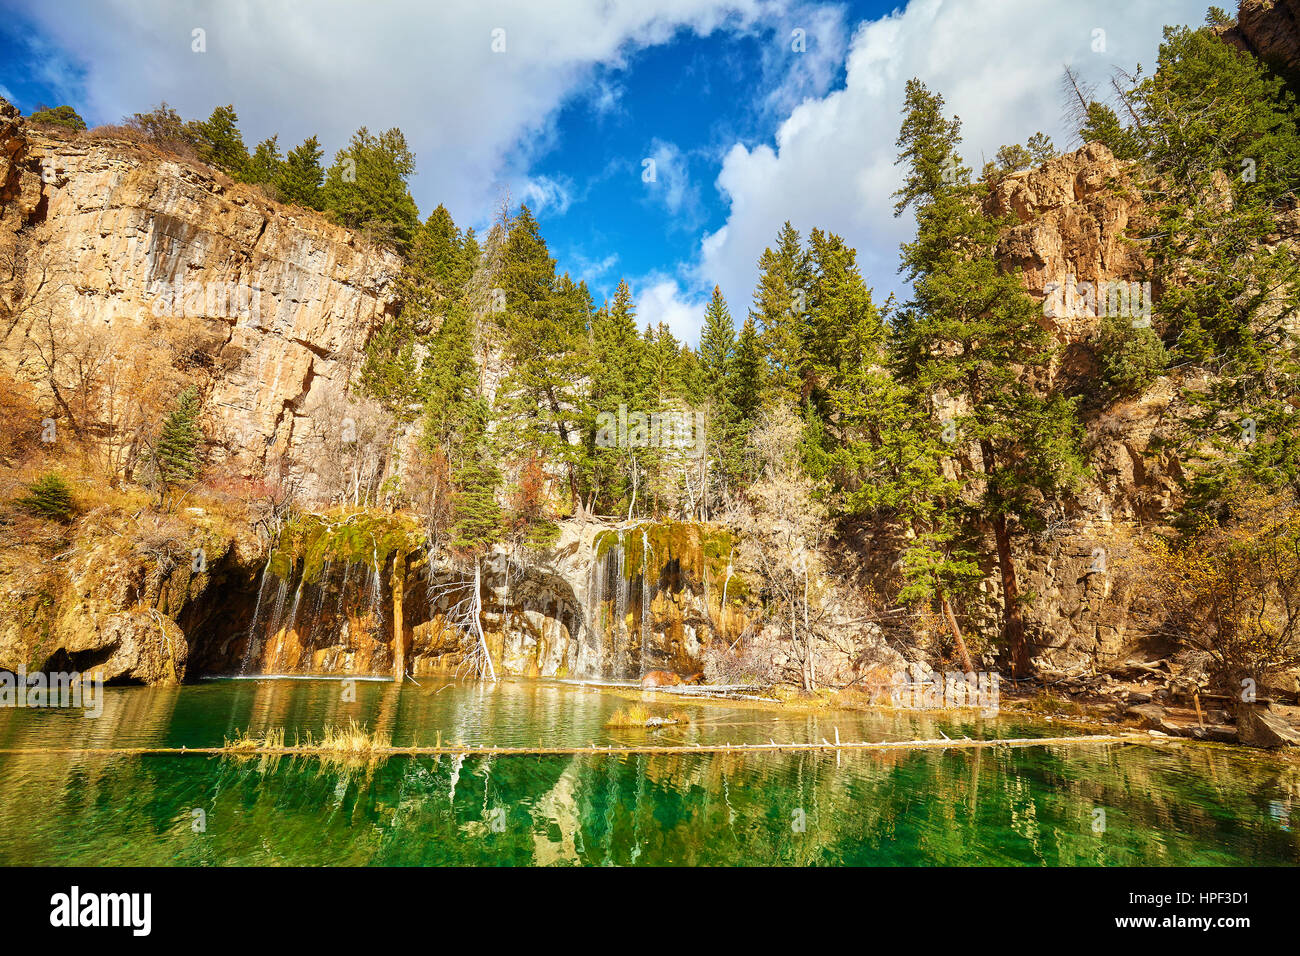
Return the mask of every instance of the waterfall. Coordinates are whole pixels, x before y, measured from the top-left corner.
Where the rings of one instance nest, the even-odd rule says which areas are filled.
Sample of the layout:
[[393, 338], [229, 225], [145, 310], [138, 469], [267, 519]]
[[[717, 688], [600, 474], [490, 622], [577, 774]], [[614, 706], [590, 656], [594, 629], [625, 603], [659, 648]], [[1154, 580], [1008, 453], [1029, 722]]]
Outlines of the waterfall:
[[[266, 634], [268, 639], [276, 635], [280, 635], [275, 651], [271, 658], [271, 663], [278, 659], [283, 643], [283, 633], [281, 627], [285, 601], [289, 584], [288, 580], [280, 577], [275, 601]], [[264, 645], [262, 656], [262, 672], [266, 674], [266, 654]]]
[[311, 628], [314, 633], [319, 626], [320, 619], [328, 589], [332, 561], [328, 557], [324, 562], [317, 584], [317, 594], [312, 616]]
[[[297, 625], [298, 613], [305, 581], [301, 577], [299, 582], [288, 617], [282, 625], [282, 631], [292, 631], [297, 633]], [[280, 668], [281, 653], [283, 646], [282, 640], [274, 663], [275, 668]]]
[[615, 600], [612, 618], [612, 638], [611, 657], [614, 668], [613, 677], [618, 678], [625, 674], [626, 656], [626, 640], [629, 588], [629, 583], [626, 573], [625, 534], [621, 529], [618, 533], [618, 543], [615, 553], [614, 571], [615, 581]]
[[240, 670], [240, 674], [246, 674], [253, 657], [253, 648], [257, 640], [257, 626], [266, 584], [266, 580], [271, 561], [269, 556], [262, 573], [254, 612], [248, 628], [247, 642], [243, 659]]
[[649, 669], [647, 665], [647, 639], [652, 625], [651, 614], [651, 573], [653, 554], [649, 541], [649, 536], [642, 531], [643, 555], [641, 568], [640, 635], [640, 676], [644, 676]]
[[586, 677], [601, 677], [601, 649], [605, 637], [604, 617], [608, 578], [608, 554], [595, 556], [588, 572], [588, 602], [585, 625], [580, 632], [575, 660], [575, 674]]

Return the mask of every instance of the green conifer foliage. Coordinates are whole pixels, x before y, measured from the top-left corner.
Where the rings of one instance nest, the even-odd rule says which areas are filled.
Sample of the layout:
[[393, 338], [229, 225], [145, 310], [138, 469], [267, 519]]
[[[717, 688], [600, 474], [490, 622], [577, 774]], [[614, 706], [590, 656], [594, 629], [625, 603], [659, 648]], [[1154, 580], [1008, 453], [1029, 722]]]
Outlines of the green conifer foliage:
[[27, 487], [26, 492], [16, 500], [16, 504], [29, 512], [53, 521], [66, 522], [75, 516], [76, 508], [69, 483], [57, 472], [51, 471], [45, 473]]
[[192, 386], [185, 389], [178, 397], [174, 408], [164, 422], [155, 449], [155, 459], [159, 479], [165, 487], [183, 484], [193, 481], [199, 470], [199, 455], [203, 434], [197, 423], [200, 408], [198, 390]]
[[288, 153], [281, 168], [277, 185], [285, 201], [307, 208], [322, 210], [322, 185], [324, 177], [324, 169], [321, 162], [324, 153], [313, 135]]
[[277, 186], [282, 177], [284, 159], [280, 153], [278, 145], [278, 136], [273, 136], [258, 144], [242, 171], [241, 179], [250, 183]]
[[811, 276], [811, 269], [798, 232], [787, 221], [780, 230], [776, 247], [765, 249], [759, 260], [760, 277], [751, 309], [760, 329], [768, 367], [767, 386], [773, 398], [801, 402], [805, 394], [804, 381], [806, 358], [803, 329]]
[[66, 105], [62, 105], [55, 107], [39, 107], [28, 118], [29, 123], [57, 126], [76, 132], [84, 131], [88, 126], [72, 106]]
[[1020, 276], [1002, 270], [995, 254], [1002, 224], [984, 213], [980, 191], [959, 159], [960, 122], [943, 116], [943, 99], [914, 79], [907, 84], [904, 118], [898, 141], [905, 176], [896, 209], [914, 208], [917, 221], [917, 238], [903, 247], [904, 274], [913, 282], [914, 295], [900, 319], [896, 364], [901, 380], [929, 396], [944, 395], [957, 405], [950, 415], [955, 441], [974, 444], [979, 457], [979, 516], [993, 532], [1002, 582], [1006, 649], [1013, 673], [1021, 676], [1031, 670], [1011, 540], [1015, 526], [1034, 526], [1040, 504], [1073, 484], [1082, 469], [1082, 436], [1072, 401], [1055, 394], [1041, 394], [1028, 384], [1023, 370], [1043, 366], [1051, 358], [1052, 346], [1039, 321], [1041, 307], [1026, 295]]
[[200, 157], [203, 161], [224, 171], [236, 178], [242, 177], [249, 159], [248, 153], [238, 126], [238, 118], [232, 104], [215, 108], [207, 120], [195, 124], [195, 134]]
[[405, 252], [419, 224], [417, 207], [409, 191], [408, 180], [415, 170], [415, 159], [401, 130], [392, 128], [376, 136], [363, 126], [352, 137], [348, 146], [338, 151], [333, 164], [327, 172], [322, 193], [323, 207], [342, 225], [361, 230], [374, 240]]

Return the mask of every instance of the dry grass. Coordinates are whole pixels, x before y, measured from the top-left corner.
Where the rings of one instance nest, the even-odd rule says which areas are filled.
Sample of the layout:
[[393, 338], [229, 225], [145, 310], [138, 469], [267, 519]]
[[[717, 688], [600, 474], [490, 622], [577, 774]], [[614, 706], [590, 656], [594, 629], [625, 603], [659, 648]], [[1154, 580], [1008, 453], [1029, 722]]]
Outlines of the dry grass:
[[371, 733], [364, 725], [358, 725], [355, 720], [350, 720], [347, 727], [326, 726], [320, 741], [315, 741], [309, 731], [305, 741], [295, 744], [295, 750], [346, 757], [372, 757], [391, 748], [391, 739], [388, 734], [376, 731]]
[[272, 750], [285, 749], [285, 732], [283, 728], [273, 728], [258, 734], [253, 734], [247, 731], [236, 731], [234, 738], [223, 738], [223, 748], [232, 753], [249, 754]]
[[689, 717], [684, 711], [678, 711], [668, 715], [656, 715], [643, 706], [634, 703], [625, 710], [621, 708], [615, 712], [604, 727], [613, 729], [624, 728], [652, 729], [663, 726], [689, 724]]
[[232, 738], [225, 739], [223, 747], [227, 754], [240, 758], [270, 758], [272, 767], [281, 756], [317, 758], [322, 765], [345, 769], [360, 767], [372, 768], [384, 763], [391, 749], [391, 739], [388, 734], [370, 730], [350, 719], [347, 726], [326, 726], [319, 740], [309, 732], [291, 746], [286, 745], [284, 728], [274, 728], [255, 734], [240, 731]]

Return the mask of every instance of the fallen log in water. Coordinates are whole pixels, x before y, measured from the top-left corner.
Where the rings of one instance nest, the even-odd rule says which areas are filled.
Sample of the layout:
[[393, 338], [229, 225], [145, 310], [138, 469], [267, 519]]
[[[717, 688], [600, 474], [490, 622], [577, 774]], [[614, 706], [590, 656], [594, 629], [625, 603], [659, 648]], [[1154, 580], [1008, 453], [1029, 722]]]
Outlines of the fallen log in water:
[[[366, 752], [366, 757], [579, 755], [608, 754], [685, 754], [747, 752], [787, 752], [894, 751], [914, 749], [965, 749], [1007, 747], [1058, 746], [1158, 742], [1145, 735], [1125, 734], [1121, 735], [1084, 735], [1068, 737], [983, 739], [950, 738], [899, 741], [831, 742], [775, 742], [751, 744], [653, 745], [554, 747], [500, 747], [483, 745], [395, 746], [374, 747]], [[271, 756], [338, 757], [339, 751], [311, 745], [273, 745], [265, 747], [229, 746], [210, 747], [36, 748], [2, 748], [0, 755], [92, 755], [115, 756], [159, 755], [189, 756], [193, 755], [250, 757]]]

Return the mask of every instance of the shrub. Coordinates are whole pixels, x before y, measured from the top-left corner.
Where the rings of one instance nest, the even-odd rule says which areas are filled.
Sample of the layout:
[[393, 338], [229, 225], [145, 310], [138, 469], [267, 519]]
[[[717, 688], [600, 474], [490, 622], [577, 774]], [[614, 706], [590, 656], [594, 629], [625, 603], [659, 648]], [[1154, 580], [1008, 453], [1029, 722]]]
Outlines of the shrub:
[[1168, 355], [1163, 344], [1151, 327], [1134, 328], [1130, 318], [1119, 316], [1104, 316], [1097, 337], [1097, 349], [1101, 366], [1102, 379], [1113, 399], [1140, 394], [1163, 373], [1168, 364]]
[[1157, 539], [1147, 547], [1152, 581], [1169, 613], [1164, 628], [1202, 655], [1209, 678], [1222, 693], [1239, 696], [1247, 679], [1261, 687], [1300, 661], [1300, 508], [1291, 496], [1248, 493], [1238, 489], [1225, 494], [1229, 517], [1221, 524], [1203, 515], [1191, 531], [1177, 540]]
[[87, 125], [80, 115], [70, 105], [62, 105], [57, 107], [40, 107], [27, 118], [29, 123], [66, 128], [75, 132], [80, 132], [87, 129]]
[[30, 512], [51, 520], [68, 521], [76, 514], [71, 488], [65, 479], [58, 472], [48, 472], [29, 485], [26, 493], [18, 498], [16, 504]]

